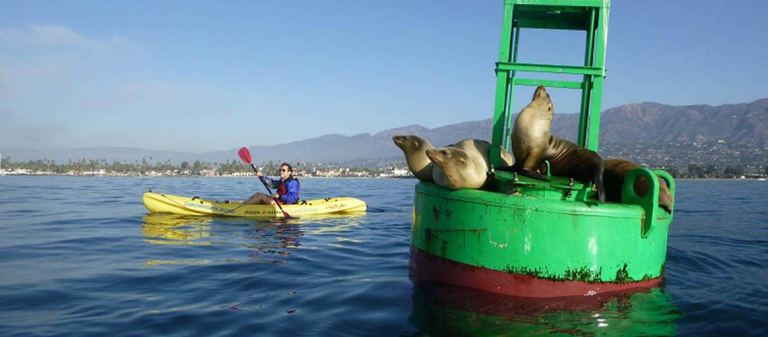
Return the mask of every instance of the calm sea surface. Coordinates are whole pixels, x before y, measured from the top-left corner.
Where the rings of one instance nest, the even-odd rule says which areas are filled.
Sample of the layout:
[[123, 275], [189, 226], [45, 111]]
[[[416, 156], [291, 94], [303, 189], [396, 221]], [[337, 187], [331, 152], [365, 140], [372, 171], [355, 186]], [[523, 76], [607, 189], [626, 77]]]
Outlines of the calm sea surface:
[[0, 336], [113, 336], [450, 336], [605, 335], [628, 336], [684, 335], [691, 336], [768, 336], [768, 181], [678, 181], [676, 216], [670, 231], [664, 287], [638, 293], [552, 303], [478, 294], [462, 289], [417, 289], [408, 278], [411, 211], [414, 179], [302, 179], [302, 199], [349, 195], [368, 201], [367, 215], [296, 221], [282, 224], [238, 218], [182, 218], [147, 214], [141, 203], [141, 193], [147, 190], [236, 201], [264, 188], [256, 179], [187, 178], [40, 177], [2, 176], [0, 180]]

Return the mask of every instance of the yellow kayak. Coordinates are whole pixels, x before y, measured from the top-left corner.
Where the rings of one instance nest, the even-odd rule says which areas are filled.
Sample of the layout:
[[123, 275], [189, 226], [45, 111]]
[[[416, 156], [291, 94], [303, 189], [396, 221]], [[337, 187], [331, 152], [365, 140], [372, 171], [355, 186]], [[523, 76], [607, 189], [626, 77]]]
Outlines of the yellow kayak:
[[[167, 213], [185, 215], [208, 215], [242, 217], [275, 218], [283, 218], [283, 214], [276, 205], [267, 205], [245, 204], [235, 201], [219, 201], [207, 200], [196, 197], [187, 197], [151, 192], [147, 192], [143, 194], [143, 205], [152, 213]], [[292, 217], [296, 217], [327, 214], [352, 213], [366, 212], [367, 207], [366, 203], [359, 199], [348, 197], [335, 197], [331, 198], [310, 200], [301, 200], [298, 204], [282, 205], [283, 210]]]

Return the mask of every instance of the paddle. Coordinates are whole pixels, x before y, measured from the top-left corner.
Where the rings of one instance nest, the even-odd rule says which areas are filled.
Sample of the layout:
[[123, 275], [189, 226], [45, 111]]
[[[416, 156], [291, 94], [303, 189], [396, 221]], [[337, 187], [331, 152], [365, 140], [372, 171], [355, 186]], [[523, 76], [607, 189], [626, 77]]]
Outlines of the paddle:
[[[246, 163], [250, 165], [254, 171], [254, 172], [258, 173], [257, 168], [253, 165], [251, 156], [249, 151], [246, 147], [242, 147], [238, 152], [239, 157]], [[284, 211], [281, 205], [279, 200], [273, 196], [273, 199], [285, 218], [293, 218], [288, 213]], [[270, 188], [262, 176], [258, 176], [259, 179], [263, 184], [271, 197], [273, 194]]]

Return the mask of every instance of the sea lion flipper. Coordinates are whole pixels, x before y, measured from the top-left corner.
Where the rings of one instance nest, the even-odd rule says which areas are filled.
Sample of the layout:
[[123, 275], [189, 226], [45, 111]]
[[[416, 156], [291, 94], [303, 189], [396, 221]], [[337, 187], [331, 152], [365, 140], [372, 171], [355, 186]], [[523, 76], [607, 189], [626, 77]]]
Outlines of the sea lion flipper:
[[520, 174], [531, 178], [545, 181], [549, 181], [549, 178], [543, 175], [537, 171], [524, 168], [520, 168], [519, 171]]
[[597, 189], [598, 199], [600, 203], [605, 203], [606, 194], [603, 181], [602, 178], [602, 174], [595, 176], [595, 180], [594, 182], [596, 186]]
[[[538, 172], [537, 170], [540, 164], [540, 161], [545, 159], [538, 150], [534, 150], [529, 152], [528, 156], [525, 159], [519, 166], [518, 172], [523, 175], [536, 179], [540, 180], [549, 181], [547, 177]], [[514, 165], [517, 166], [518, 162]]]
[[598, 199], [601, 203], [605, 203], [606, 195], [603, 179], [604, 171], [605, 169], [604, 162], [600, 156], [595, 151], [589, 151], [594, 154], [594, 160], [598, 163], [597, 168], [594, 173], [593, 179], [596, 186], [597, 187]]
[[501, 160], [502, 164], [507, 166], [511, 166], [515, 164], [515, 160], [514, 156], [510, 153], [503, 149], [502, 149], [500, 153]]
[[672, 212], [671, 207], [667, 205], [660, 205], [661, 208], [669, 214], [673, 213]]

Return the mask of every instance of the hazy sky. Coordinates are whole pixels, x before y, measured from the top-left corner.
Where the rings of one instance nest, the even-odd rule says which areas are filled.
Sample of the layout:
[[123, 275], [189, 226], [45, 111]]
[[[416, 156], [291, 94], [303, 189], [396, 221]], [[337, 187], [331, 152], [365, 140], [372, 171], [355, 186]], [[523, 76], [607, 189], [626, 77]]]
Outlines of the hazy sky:
[[[362, 0], [160, 1], [0, 1], [0, 147], [125, 146], [159, 150], [200, 151], [229, 149], [246, 145], [273, 145], [334, 133], [350, 135], [415, 124], [431, 127], [492, 117], [495, 79], [493, 68], [497, 61], [503, 1]], [[768, 96], [768, 0], [711, 1], [613, 0], [611, 11], [603, 108], [649, 100], [673, 105], [741, 103]], [[583, 51], [583, 35], [569, 32], [545, 35], [538, 32], [522, 33], [522, 61], [580, 63]], [[557, 112], [576, 112], [575, 91], [553, 93]]]

